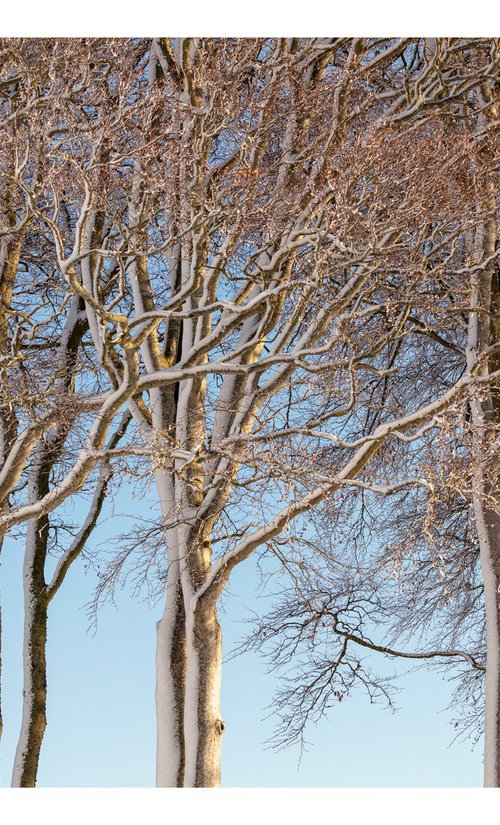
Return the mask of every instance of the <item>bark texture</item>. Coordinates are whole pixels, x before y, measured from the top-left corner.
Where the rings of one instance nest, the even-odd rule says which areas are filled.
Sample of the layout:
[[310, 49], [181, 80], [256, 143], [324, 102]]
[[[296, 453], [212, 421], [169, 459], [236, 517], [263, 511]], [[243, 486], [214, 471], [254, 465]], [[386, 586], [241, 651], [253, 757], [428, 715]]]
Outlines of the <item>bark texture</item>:
[[23, 698], [23, 707], [21, 729], [16, 752], [12, 780], [12, 787], [35, 787], [40, 753], [46, 725], [47, 666], [46, 662], [47, 612], [48, 605], [44, 575], [48, 521], [47, 516], [29, 524], [24, 567], [24, 597], [25, 609], [23, 659], [24, 663]]
[[185, 750], [183, 730], [184, 700], [187, 660], [184, 606], [179, 581], [174, 581], [167, 602], [164, 613], [157, 626], [156, 678], [157, 738], [156, 787], [182, 787], [184, 783]]
[[[500, 390], [493, 385], [477, 393], [471, 404], [475, 454], [473, 488], [473, 499], [483, 577], [486, 615], [486, 652], [485, 735], [484, 782], [486, 787], [500, 787], [500, 484], [500, 474], [495, 461], [489, 460], [500, 425]], [[500, 367], [500, 354], [491, 347], [500, 344], [500, 288], [497, 264], [493, 263], [472, 275], [472, 304], [475, 310], [471, 314], [469, 322], [468, 365], [485, 377]], [[477, 254], [483, 253], [486, 259], [494, 254], [497, 242], [495, 220], [491, 219], [478, 230], [476, 240]], [[486, 188], [486, 202], [494, 213], [494, 202], [491, 182]]]
[[224, 723], [221, 718], [220, 695], [222, 664], [222, 636], [214, 600], [210, 599], [205, 602], [199, 602], [188, 618], [187, 627], [188, 649], [188, 670], [185, 711], [186, 763], [184, 787], [218, 787], [221, 783], [221, 752]]

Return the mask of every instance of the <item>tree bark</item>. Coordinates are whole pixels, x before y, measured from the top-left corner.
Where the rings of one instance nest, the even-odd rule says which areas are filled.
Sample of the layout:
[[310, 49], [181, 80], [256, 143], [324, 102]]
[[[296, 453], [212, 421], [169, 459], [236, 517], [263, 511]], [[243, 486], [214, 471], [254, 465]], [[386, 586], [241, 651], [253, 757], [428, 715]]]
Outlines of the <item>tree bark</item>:
[[[484, 587], [486, 622], [486, 654], [484, 783], [486, 787], [500, 787], [500, 483], [500, 474], [497, 462], [490, 460], [494, 440], [498, 437], [500, 426], [500, 390], [494, 386], [478, 392], [471, 402], [474, 462], [473, 499]], [[467, 357], [469, 371], [476, 368], [478, 358], [482, 358], [477, 374], [485, 376], [500, 369], [500, 353], [494, 351], [488, 358], [483, 353], [494, 344], [500, 344], [500, 323], [498, 314], [500, 307], [500, 285], [496, 262], [492, 262], [488, 267], [474, 271], [472, 277], [471, 301], [473, 309], [469, 318]], [[476, 240], [477, 258], [482, 254], [486, 258], [493, 256], [496, 246], [496, 223], [493, 218], [478, 229]], [[494, 215], [494, 201], [491, 181], [486, 185], [487, 201]]]
[[44, 552], [40, 553], [40, 544], [46, 543], [47, 516], [39, 520], [30, 522], [28, 529], [27, 544], [24, 566], [24, 597], [25, 607], [23, 656], [24, 664], [23, 699], [23, 708], [21, 728], [15, 758], [12, 780], [12, 787], [35, 787], [40, 753], [46, 725], [46, 706], [47, 684], [46, 657], [47, 622], [48, 604], [43, 574]]
[[188, 612], [186, 624], [188, 657], [184, 722], [186, 758], [184, 787], [218, 787], [221, 783], [221, 749], [224, 724], [221, 718], [220, 701], [222, 662], [222, 637], [215, 600], [211, 597], [206, 600], [202, 599]]
[[485, 710], [484, 783], [485, 787], [500, 787], [500, 598], [500, 516], [484, 503], [484, 495], [474, 495], [474, 508], [479, 538], [481, 563], [483, 575], [486, 613], [486, 644], [487, 656], [486, 665]]
[[156, 679], [156, 689], [155, 693], [157, 726], [157, 744], [156, 783], [157, 787], [182, 787], [184, 782], [184, 769], [185, 759], [183, 726], [185, 682], [186, 678], [186, 647], [185, 614], [180, 581], [174, 579], [167, 590], [167, 600], [164, 613], [157, 626]]

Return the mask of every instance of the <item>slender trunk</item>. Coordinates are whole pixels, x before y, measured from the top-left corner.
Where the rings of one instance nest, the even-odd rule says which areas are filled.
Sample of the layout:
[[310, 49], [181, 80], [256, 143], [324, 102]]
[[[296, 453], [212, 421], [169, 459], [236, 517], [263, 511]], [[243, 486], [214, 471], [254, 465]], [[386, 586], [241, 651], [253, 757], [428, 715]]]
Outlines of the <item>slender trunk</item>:
[[[500, 424], [500, 392], [497, 386], [478, 392], [471, 402], [474, 462], [473, 499], [484, 587], [486, 622], [485, 746], [484, 767], [484, 783], [486, 787], [500, 787], [500, 498], [498, 462], [493, 458], [493, 444], [498, 435]], [[498, 312], [500, 308], [500, 287], [495, 261], [482, 270], [475, 270], [472, 275], [471, 292], [472, 311], [469, 317], [467, 360], [469, 370], [477, 369], [477, 358], [482, 358], [477, 374], [485, 376], [500, 369], [500, 355], [494, 351], [487, 359], [483, 354], [491, 345], [500, 343]], [[493, 258], [496, 246], [496, 224], [493, 218], [477, 229], [476, 238], [476, 258]], [[495, 206], [491, 180], [486, 185], [486, 201], [494, 216]]]
[[26, 546], [34, 550], [26, 553], [24, 568], [24, 598], [25, 606], [23, 658], [24, 662], [23, 707], [21, 729], [16, 752], [12, 780], [12, 787], [35, 787], [41, 746], [46, 726], [46, 696], [47, 692], [46, 673], [47, 610], [48, 606], [43, 578], [34, 549], [40, 536], [35, 535], [40, 526], [38, 522], [30, 522]]
[[479, 539], [481, 563], [483, 576], [486, 614], [486, 648], [485, 723], [484, 768], [484, 787], [500, 787], [500, 598], [500, 516], [485, 504], [484, 489], [474, 494], [474, 508]]
[[224, 724], [221, 719], [220, 704], [221, 673], [222, 667], [222, 637], [214, 599], [202, 600], [196, 604], [195, 609], [188, 612], [186, 623], [188, 659], [184, 721], [186, 760], [184, 787], [218, 787], [221, 783], [221, 749]]
[[[23, 570], [24, 610], [23, 674], [23, 707], [21, 728], [15, 758], [12, 779], [12, 787], [35, 787], [41, 746], [46, 726], [46, 701], [47, 689], [46, 654], [48, 598], [45, 576], [49, 523], [49, 518], [47, 514], [28, 522]], [[49, 476], [51, 465], [49, 444], [39, 444], [36, 460], [30, 474], [28, 485], [28, 497], [30, 502], [38, 501], [49, 490]]]
[[164, 613], [157, 625], [156, 686], [155, 698], [157, 713], [157, 754], [156, 781], [157, 787], [183, 787], [185, 763], [183, 725], [185, 680], [186, 676], [186, 651], [185, 612], [179, 579], [172, 582], [168, 588], [166, 605]]
[[486, 787], [500, 787], [500, 497], [498, 469], [488, 460], [492, 450], [492, 443], [500, 421], [500, 406], [494, 392], [490, 392], [487, 397], [474, 400], [471, 405], [474, 434], [475, 470], [473, 484], [473, 500], [484, 588], [486, 625], [485, 730], [484, 783]]

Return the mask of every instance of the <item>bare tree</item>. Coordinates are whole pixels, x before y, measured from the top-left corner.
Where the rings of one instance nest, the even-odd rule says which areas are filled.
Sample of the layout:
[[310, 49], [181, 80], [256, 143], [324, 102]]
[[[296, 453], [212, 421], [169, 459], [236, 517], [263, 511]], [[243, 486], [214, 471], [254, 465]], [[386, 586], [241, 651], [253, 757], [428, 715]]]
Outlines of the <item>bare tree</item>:
[[[35, 423], [33, 450], [14, 487], [8, 477], [3, 513], [14, 507], [26, 489], [29, 503], [36, 506], [42, 498], [47, 497], [65, 473], [78, 445], [78, 406], [75, 402], [75, 387], [86, 366], [89, 374], [95, 371], [82, 351], [89, 324], [81, 296], [60, 290], [46, 243], [33, 226], [35, 216], [19, 196], [16, 175], [28, 174], [35, 188], [39, 183], [46, 159], [35, 128], [24, 146], [25, 153], [22, 158], [14, 135], [4, 143], [2, 159], [3, 186], [1, 254], [2, 271], [1, 330], [1, 403], [3, 470], [16, 455], [17, 437], [20, 426], [42, 420], [37, 439]], [[82, 551], [97, 521], [106, 493], [111, 473], [109, 462], [103, 462], [96, 475], [89, 511], [80, 529], [73, 532], [68, 522], [51, 517], [45, 510], [29, 521], [25, 545], [23, 580], [25, 601], [23, 715], [12, 780], [13, 785], [34, 786], [46, 720], [46, 641], [48, 608], [73, 562]], [[13, 113], [20, 79], [7, 64], [7, 91], [2, 114], [8, 119]], [[114, 448], [123, 435], [131, 415], [127, 412], [107, 445]], [[58, 555], [55, 570], [48, 576], [47, 561], [49, 555]], [[68, 547], [61, 535], [74, 537]], [[47, 420], [43, 423], [43, 412], [48, 412]]]
[[[30, 246], [29, 230], [24, 230], [24, 241], [14, 254], [6, 248], [6, 261], [16, 253], [18, 260], [4, 294], [3, 311], [10, 316], [3, 327], [2, 402], [6, 452], [13, 443], [20, 422], [35, 413], [49, 393], [60, 405], [59, 415], [53, 417], [51, 428], [40, 436], [33, 454], [17, 486], [10, 492], [10, 503], [14, 505], [17, 497], [27, 489], [29, 503], [35, 505], [53, 489], [74, 453], [76, 411], [68, 402], [78, 376], [82, 374], [82, 344], [88, 325], [83, 300], [78, 296], [66, 295], [61, 303], [51, 283], [50, 271], [36, 259], [37, 250]], [[35, 786], [39, 754], [46, 723], [46, 643], [48, 608], [73, 562], [82, 551], [97, 521], [106, 493], [111, 473], [109, 462], [103, 462], [97, 474], [89, 510], [80, 529], [73, 532], [68, 522], [44, 512], [36, 518], [29, 520], [25, 544], [23, 578], [25, 602], [23, 716], [13, 775], [13, 786]], [[109, 440], [108, 447], [114, 448], [124, 433], [131, 414], [125, 413], [120, 426]], [[47, 572], [47, 555], [57, 555], [57, 564], [51, 576]], [[73, 539], [67, 547], [62, 537], [73, 533]]]
[[[470, 405], [473, 433], [472, 453], [474, 468], [472, 492], [485, 594], [487, 663], [485, 709], [485, 785], [496, 787], [500, 785], [500, 482], [499, 444], [500, 430], [500, 399], [498, 385], [494, 383], [482, 392], [474, 395]], [[500, 282], [497, 255], [499, 244], [498, 199], [496, 195], [498, 179], [498, 157], [495, 151], [489, 151], [486, 162], [492, 171], [484, 178], [477, 174], [477, 168], [473, 168], [472, 175], [477, 193], [478, 209], [482, 211], [484, 219], [471, 238], [471, 311], [469, 315], [467, 350], [467, 366], [470, 371], [487, 377], [498, 370], [500, 362]], [[498, 84], [483, 83], [479, 92], [479, 100], [483, 109], [478, 124], [479, 129], [486, 129], [499, 118]]]
[[[448, 292], [461, 292], [465, 238], [479, 231], [492, 208], [470, 194], [469, 167], [494, 140], [488, 128], [472, 133], [459, 115], [475, 87], [498, 70], [498, 44], [494, 41], [300, 39], [225, 40], [157, 38], [152, 41], [4, 41], [4, 84], [8, 90], [8, 148], [16, 162], [3, 178], [19, 202], [17, 221], [29, 220], [29, 242], [51, 269], [52, 287], [69, 304], [83, 306], [88, 332], [81, 340], [89, 362], [72, 386], [62, 385], [65, 415], [74, 439], [74, 454], [51, 487], [32, 484], [27, 502], [20, 489], [0, 519], [3, 531], [29, 520], [32, 527], [85, 485], [95, 468], [121, 453], [107, 440], [115, 419], [127, 407], [141, 443], [134, 452], [152, 464], [161, 510], [166, 559], [165, 612], [159, 624], [157, 653], [158, 785], [193, 787], [220, 785], [220, 751], [224, 724], [220, 714], [221, 638], [216, 604], [235, 566], [300, 523], [314, 508], [353, 487], [389, 493], [422, 480], [380, 481], [381, 468], [390, 463], [395, 439], [412, 445], [423, 439], [445, 411], [498, 378], [498, 368], [481, 372], [475, 363], [443, 388], [398, 395], [397, 385], [409, 359], [397, 355], [427, 312], [442, 318], [449, 308]], [[25, 415], [24, 429], [6, 444], [0, 485], [4, 502], [42, 457], [61, 424], [61, 385], [53, 380]], [[492, 256], [481, 246], [473, 271], [481, 271]]]
[[[485, 786], [498, 786], [498, 588], [496, 568], [499, 511], [497, 381], [474, 390], [467, 403], [449, 407], [406, 455], [404, 443], [379, 468], [375, 486], [361, 477], [352, 482], [360, 492], [353, 503], [353, 516], [339, 543], [344, 567], [338, 572], [338, 553], [325, 553], [325, 536], [320, 543], [328, 563], [309, 587], [293, 575], [293, 588], [283, 593], [276, 608], [260, 622], [243, 647], [267, 648], [273, 667], [282, 668], [297, 658], [291, 684], [275, 698], [283, 721], [276, 740], [281, 745], [302, 737], [308, 720], [348, 693], [359, 677], [371, 695], [391, 700], [387, 684], [366, 673], [356, 652], [367, 648], [393, 657], [416, 658], [453, 668], [457, 685], [455, 699], [463, 719], [454, 723], [476, 738], [485, 731]], [[365, 428], [372, 429], [387, 407], [414, 393], [422, 399], [437, 391], [442, 392], [466, 372], [487, 377], [498, 371], [498, 201], [494, 183], [498, 170], [497, 138], [469, 164], [470, 198], [482, 220], [462, 238], [462, 266], [454, 272], [448, 266], [439, 278], [441, 290], [436, 306], [414, 305], [410, 319], [415, 329], [395, 351], [391, 362], [400, 378], [378, 381], [369, 410], [361, 410]], [[497, 120], [496, 81], [476, 87], [466, 118], [474, 135], [494, 132]], [[345, 522], [347, 507], [326, 513], [329, 530], [338, 536], [339, 511]], [[396, 498], [390, 505], [373, 503], [374, 494]], [[426, 642], [418, 652], [411, 645], [415, 636]], [[462, 287], [448, 277], [460, 273], [464, 279]], [[315, 527], [325, 514], [316, 513]], [[349, 564], [349, 544], [354, 548]], [[406, 652], [395, 648], [406, 643]]]

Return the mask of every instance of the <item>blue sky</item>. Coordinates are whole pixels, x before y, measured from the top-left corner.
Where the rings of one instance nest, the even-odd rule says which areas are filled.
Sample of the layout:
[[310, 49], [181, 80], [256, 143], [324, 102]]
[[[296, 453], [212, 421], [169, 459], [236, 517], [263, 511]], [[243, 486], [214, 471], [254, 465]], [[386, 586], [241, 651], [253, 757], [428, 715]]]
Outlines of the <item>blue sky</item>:
[[[310, 745], [300, 761], [297, 747], [276, 753], [263, 745], [272, 734], [274, 722], [268, 711], [276, 678], [266, 673], [265, 663], [253, 653], [226, 662], [223, 674], [222, 711], [226, 726], [223, 750], [222, 776], [225, 787], [315, 787], [401, 787], [482, 786], [482, 742], [472, 751], [470, 742], [450, 744], [453, 738], [449, 712], [444, 711], [451, 698], [452, 688], [438, 673], [401, 669], [400, 692], [396, 698], [400, 710], [394, 714], [373, 704], [359, 691], [340, 704], [307, 735]], [[154, 672], [155, 624], [161, 613], [161, 604], [152, 607], [124, 591], [117, 594], [117, 608], [110, 604], [102, 607], [95, 636], [90, 633], [86, 605], [92, 597], [96, 577], [78, 559], [50, 607], [48, 655], [48, 727], [42, 751], [38, 785], [42, 787], [145, 787], [154, 785], [155, 765]], [[21, 713], [22, 592], [21, 588], [22, 542], [9, 541], [4, 549], [2, 568], [3, 636], [3, 703], [4, 725], [1, 784], [8, 787]], [[259, 581], [251, 558], [236, 570], [221, 615], [225, 653], [229, 653], [245, 631], [241, 621], [251, 609], [260, 609], [255, 594]], [[91, 543], [105, 542], [109, 550], [113, 534], [125, 530], [132, 520], [122, 515], [110, 520], [105, 512]], [[131, 500], [123, 487], [116, 502], [116, 512], [149, 514], [145, 500]]]

